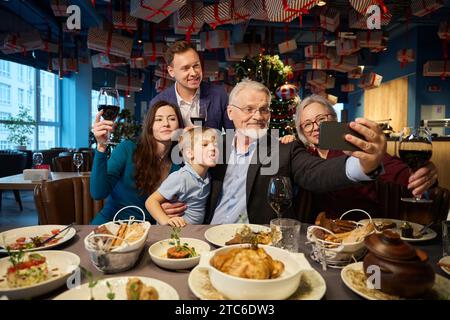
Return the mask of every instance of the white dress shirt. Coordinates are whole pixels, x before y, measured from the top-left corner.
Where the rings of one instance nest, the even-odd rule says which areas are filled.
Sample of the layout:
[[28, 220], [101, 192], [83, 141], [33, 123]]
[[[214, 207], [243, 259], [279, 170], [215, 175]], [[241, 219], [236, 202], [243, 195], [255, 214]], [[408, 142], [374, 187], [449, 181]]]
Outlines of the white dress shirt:
[[177, 88], [177, 82], [175, 85], [175, 91], [178, 105], [180, 109], [183, 120], [185, 127], [192, 126], [194, 126], [193, 125], [190, 119], [192, 117], [198, 117], [200, 113], [200, 86], [197, 90], [194, 96], [193, 97], [191, 102], [188, 102], [184, 100], [183, 99], [179, 94]]

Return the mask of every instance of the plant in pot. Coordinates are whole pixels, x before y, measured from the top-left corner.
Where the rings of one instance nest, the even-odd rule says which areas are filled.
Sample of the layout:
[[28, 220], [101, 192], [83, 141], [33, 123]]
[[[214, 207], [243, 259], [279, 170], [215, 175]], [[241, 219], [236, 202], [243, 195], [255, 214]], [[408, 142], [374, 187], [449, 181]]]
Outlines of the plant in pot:
[[9, 132], [8, 140], [15, 144], [19, 150], [25, 150], [27, 145], [30, 143], [31, 137], [36, 126], [36, 122], [33, 118], [29, 112], [29, 109], [20, 105], [18, 114], [15, 116], [10, 116], [4, 123]]

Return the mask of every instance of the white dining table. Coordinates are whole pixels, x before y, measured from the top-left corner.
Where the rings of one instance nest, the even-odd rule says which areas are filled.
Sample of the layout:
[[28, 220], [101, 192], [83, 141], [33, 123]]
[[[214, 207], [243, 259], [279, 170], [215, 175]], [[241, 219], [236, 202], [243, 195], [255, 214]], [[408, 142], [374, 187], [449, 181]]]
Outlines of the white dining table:
[[[0, 190], [34, 190], [35, 186], [41, 184], [43, 180], [35, 181], [29, 180], [25, 180], [23, 174], [15, 174], [17, 175], [8, 176], [0, 178]], [[51, 172], [49, 180], [53, 181], [58, 180], [75, 177], [79, 176], [77, 172]], [[90, 172], [83, 172], [79, 175], [90, 175]]]

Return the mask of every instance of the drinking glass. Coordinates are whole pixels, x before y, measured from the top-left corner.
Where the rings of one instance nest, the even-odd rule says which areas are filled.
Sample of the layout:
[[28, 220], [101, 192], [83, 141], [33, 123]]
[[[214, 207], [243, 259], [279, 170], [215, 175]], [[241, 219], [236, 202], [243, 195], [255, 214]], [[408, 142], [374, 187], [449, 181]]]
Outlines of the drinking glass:
[[193, 126], [205, 126], [205, 125], [207, 118], [207, 113], [206, 108], [202, 109], [203, 108], [199, 108], [199, 113], [197, 117], [193, 116], [190, 117], [190, 120]]
[[[102, 116], [104, 120], [115, 121], [118, 115], [120, 110], [119, 97], [118, 90], [114, 88], [108, 87], [102, 87], [99, 92], [98, 102], [97, 107], [99, 112], [103, 110]], [[110, 134], [108, 131], [108, 137], [106, 143], [108, 145], [113, 145], [117, 144], [110, 140]]]
[[272, 245], [292, 252], [299, 252], [300, 235], [300, 231], [301, 225], [300, 221], [294, 219], [282, 218], [278, 218], [270, 221], [270, 225], [272, 237]]
[[35, 168], [41, 165], [42, 165], [43, 161], [43, 154], [40, 152], [36, 152], [34, 153], [33, 154], [33, 165]]
[[[426, 128], [420, 127], [415, 128], [409, 127], [403, 128], [399, 143], [399, 156], [409, 167], [412, 172], [414, 172], [428, 163], [432, 155], [432, 146], [431, 133]], [[401, 197], [402, 201], [418, 203], [429, 203], [433, 201], [431, 200], [423, 198], [420, 195], [415, 197]]]
[[268, 202], [272, 208], [276, 213], [278, 218], [281, 218], [282, 213], [286, 211], [292, 204], [292, 188], [290, 180], [288, 177], [278, 176], [270, 179], [267, 195]]
[[78, 175], [80, 175], [80, 168], [83, 163], [83, 154], [78, 152], [73, 154], [73, 164], [76, 166]]

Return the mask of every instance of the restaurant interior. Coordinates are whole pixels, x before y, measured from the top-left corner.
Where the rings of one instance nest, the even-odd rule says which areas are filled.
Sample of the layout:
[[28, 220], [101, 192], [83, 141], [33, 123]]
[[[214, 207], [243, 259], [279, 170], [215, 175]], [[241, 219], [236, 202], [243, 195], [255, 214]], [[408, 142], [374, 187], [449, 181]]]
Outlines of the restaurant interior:
[[[129, 299], [137, 296], [134, 287], [139, 286], [138, 299], [193, 300], [241, 299], [386, 300], [402, 298], [450, 300], [450, 242], [448, 234], [450, 215], [450, 109], [450, 1], [445, 0], [20, 0], [0, 0], [0, 299], [88, 299]], [[200, 57], [203, 81], [222, 88], [229, 94], [236, 84], [246, 78], [264, 83], [272, 94], [269, 128], [297, 140], [296, 107], [300, 101], [313, 94], [323, 97], [335, 110], [338, 122], [347, 123], [361, 117], [375, 121], [386, 139], [386, 154], [406, 161], [400, 154], [405, 141], [405, 128], [422, 128], [431, 151], [424, 163], [431, 160], [437, 171], [436, 182], [425, 192], [426, 203], [401, 201], [410, 192], [405, 185], [374, 182], [374, 191], [382, 209], [353, 218], [321, 216], [314, 209], [316, 199], [313, 191], [302, 190], [289, 199], [293, 214], [285, 218], [272, 206], [280, 219], [290, 220], [291, 225], [277, 226], [274, 220], [256, 224], [188, 225], [180, 230], [145, 221], [144, 208], [137, 208], [134, 219], [107, 222], [100, 231], [89, 223], [111, 198], [93, 197], [90, 190], [94, 159], [98, 154], [93, 127], [106, 88], [115, 89], [115, 105], [121, 108], [112, 120], [116, 123], [110, 139], [117, 144], [127, 140], [138, 141], [152, 99], [175, 84], [164, 56], [167, 49], [178, 40], [189, 41]], [[64, 283], [72, 273], [45, 275], [33, 285], [9, 281], [8, 256], [15, 252], [40, 250], [46, 250], [43, 259], [62, 271], [63, 260], [82, 269], [82, 290], [74, 291]], [[258, 241], [271, 263], [251, 263], [254, 274], [269, 273], [259, 287], [232, 268], [227, 269], [220, 261], [228, 253], [226, 242], [236, 238], [235, 246]], [[381, 288], [366, 288], [367, 265], [383, 265], [403, 281], [381, 272]], [[284, 229], [296, 230], [294, 250], [276, 244], [276, 234]], [[180, 245], [180, 232], [186, 242], [184, 247], [196, 253], [180, 259], [168, 259], [171, 244]], [[40, 235], [44, 244], [31, 248], [20, 244]], [[122, 225], [127, 225], [132, 238], [119, 238]], [[17, 251], [7, 247], [5, 237], [19, 245]], [[86, 286], [94, 283], [94, 278], [100, 281], [93, 293]], [[260, 201], [269, 202], [269, 193], [260, 195]], [[341, 232], [351, 234], [351, 240], [338, 237]], [[109, 158], [115, 152], [113, 144], [107, 151]], [[119, 240], [105, 240], [104, 232]], [[111, 273], [118, 279], [106, 281]], [[406, 228], [414, 229], [408, 237]], [[269, 79], [272, 71], [278, 75]]]

